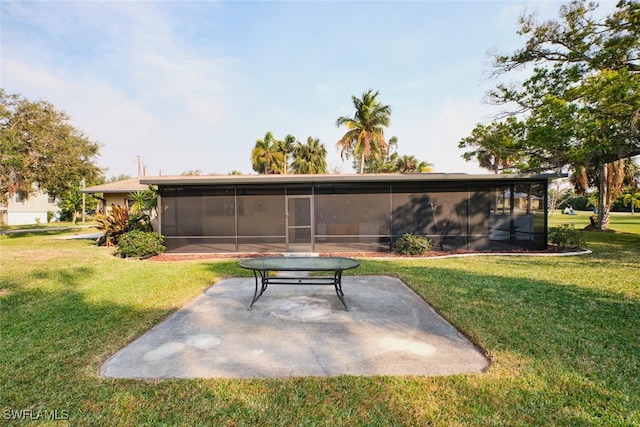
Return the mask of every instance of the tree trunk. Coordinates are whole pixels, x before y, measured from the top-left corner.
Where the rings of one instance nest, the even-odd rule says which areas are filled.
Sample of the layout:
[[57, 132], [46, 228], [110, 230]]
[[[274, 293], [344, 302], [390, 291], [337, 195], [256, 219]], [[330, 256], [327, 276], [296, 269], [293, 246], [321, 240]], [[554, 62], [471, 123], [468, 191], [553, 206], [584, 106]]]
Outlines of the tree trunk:
[[360, 169], [359, 173], [361, 174], [365, 173], [364, 172], [365, 156], [363, 152], [361, 155]]
[[598, 211], [596, 223], [596, 230], [604, 231], [608, 229], [610, 214], [610, 204], [609, 189], [607, 183], [607, 179], [608, 169], [606, 164], [602, 164], [600, 167], [598, 195]]

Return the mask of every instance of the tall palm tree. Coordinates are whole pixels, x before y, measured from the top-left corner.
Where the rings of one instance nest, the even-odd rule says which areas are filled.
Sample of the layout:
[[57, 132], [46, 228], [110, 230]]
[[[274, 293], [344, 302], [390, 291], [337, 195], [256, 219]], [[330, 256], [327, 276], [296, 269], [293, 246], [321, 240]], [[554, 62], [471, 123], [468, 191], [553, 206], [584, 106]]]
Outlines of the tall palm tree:
[[253, 170], [259, 173], [266, 174], [275, 174], [280, 172], [282, 163], [284, 159], [282, 154], [279, 150], [276, 141], [271, 132], [266, 132], [264, 139], [258, 139], [251, 153], [251, 158]]
[[360, 174], [364, 172], [365, 159], [371, 156], [378, 158], [385, 152], [388, 143], [385, 141], [383, 128], [388, 126], [390, 121], [391, 108], [387, 105], [380, 104], [376, 99], [379, 93], [370, 90], [362, 94], [362, 100], [352, 95], [352, 100], [356, 111], [353, 118], [345, 116], [339, 117], [336, 122], [337, 127], [346, 126], [348, 130], [342, 138], [337, 142], [336, 147], [341, 150], [341, 157], [344, 158], [344, 154], [352, 150], [356, 155], [360, 157]]
[[293, 159], [292, 168], [295, 174], [327, 174], [326, 156], [327, 152], [325, 146], [316, 138], [308, 137], [306, 144], [297, 143], [293, 151]]

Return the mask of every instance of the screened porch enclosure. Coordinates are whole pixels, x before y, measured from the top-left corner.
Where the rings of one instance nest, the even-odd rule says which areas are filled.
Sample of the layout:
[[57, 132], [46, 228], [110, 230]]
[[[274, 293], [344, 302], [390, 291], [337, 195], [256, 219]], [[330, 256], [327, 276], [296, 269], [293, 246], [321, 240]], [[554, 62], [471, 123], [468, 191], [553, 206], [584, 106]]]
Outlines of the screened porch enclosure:
[[286, 183], [282, 184], [188, 185], [159, 185], [160, 233], [164, 235], [168, 251], [176, 253], [275, 252], [325, 252], [390, 251], [394, 241], [406, 232], [432, 239], [434, 250], [448, 251], [463, 250], [511, 250], [516, 248], [541, 249], [547, 247], [546, 201], [547, 179], [525, 182], [357, 182], [317, 182], [306, 184]]

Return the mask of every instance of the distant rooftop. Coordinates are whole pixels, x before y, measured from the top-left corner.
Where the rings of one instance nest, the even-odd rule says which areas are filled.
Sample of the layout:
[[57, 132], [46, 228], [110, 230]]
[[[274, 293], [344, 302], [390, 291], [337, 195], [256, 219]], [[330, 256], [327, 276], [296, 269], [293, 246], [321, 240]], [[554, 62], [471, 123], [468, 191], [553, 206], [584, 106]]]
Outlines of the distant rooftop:
[[148, 189], [148, 185], [141, 183], [139, 178], [135, 178], [112, 182], [86, 188], [80, 192], [87, 193], [128, 193], [138, 191], [143, 191]]

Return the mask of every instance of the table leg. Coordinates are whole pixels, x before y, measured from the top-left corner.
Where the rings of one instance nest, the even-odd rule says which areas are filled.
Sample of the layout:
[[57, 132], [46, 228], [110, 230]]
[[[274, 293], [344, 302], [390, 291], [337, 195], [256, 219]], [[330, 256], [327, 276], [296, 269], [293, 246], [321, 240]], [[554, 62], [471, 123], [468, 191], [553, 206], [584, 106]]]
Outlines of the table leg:
[[[261, 270], [253, 270], [255, 281], [255, 289], [253, 299], [249, 307], [250, 310], [254, 303], [260, 298], [267, 288], [269, 279], [269, 273], [266, 269], [265, 271]], [[259, 286], [260, 282], [260, 292], [258, 292]], [[258, 275], [260, 276], [260, 280], [258, 280]]]
[[341, 281], [342, 275], [342, 270], [339, 270], [335, 272], [334, 277], [334, 284], [336, 292], [337, 295], [340, 300], [344, 306], [347, 311], [349, 309], [348, 308], [344, 299], [344, 295], [342, 289]]

